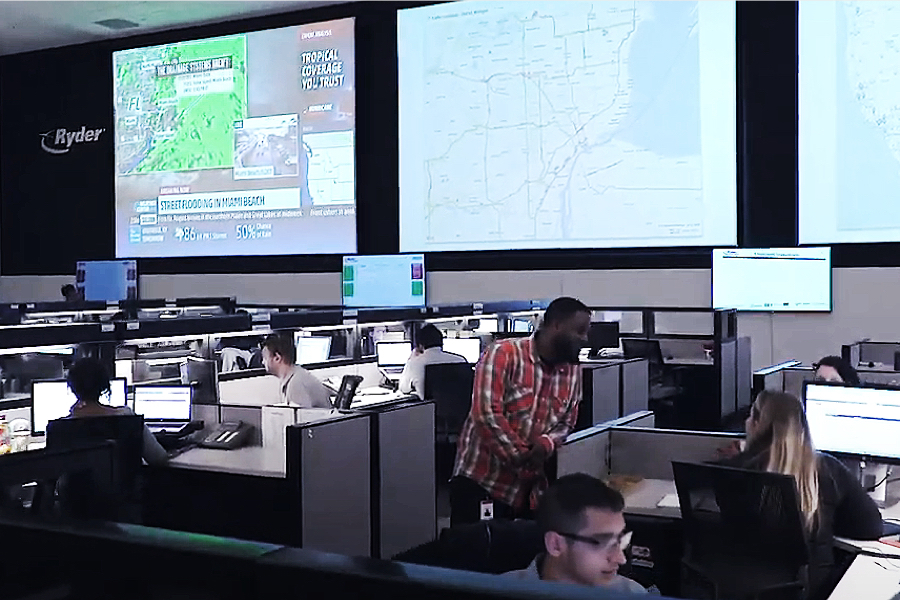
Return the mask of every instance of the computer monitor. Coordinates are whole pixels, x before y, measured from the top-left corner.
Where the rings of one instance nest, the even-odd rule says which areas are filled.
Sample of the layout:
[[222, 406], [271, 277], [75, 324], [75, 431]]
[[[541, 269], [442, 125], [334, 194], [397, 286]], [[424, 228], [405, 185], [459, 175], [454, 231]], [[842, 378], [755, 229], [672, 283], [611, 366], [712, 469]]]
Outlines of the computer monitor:
[[529, 333], [533, 330], [533, 326], [531, 321], [527, 319], [512, 319], [512, 332], [519, 333]]
[[138, 298], [137, 260], [114, 260], [112, 261], [78, 261], [76, 268], [76, 288], [83, 292], [85, 301], [94, 301], [117, 302], [125, 300], [133, 300]]
[[144, 416], [145, 422], [185, 422], [191, 420], [191, 406], [192, 390], [191, 386], [173, 386], [137, 385], [134, 389], [134, 413]]
[[662, 365], [664, 363], [659, 340], [654, 339], [622, 338], [622, 345], [624, 358], [641, 358], [646, 359], [651, 363], [658, 365]]
[[595, 322], [591, 324], [588, 335], [588, 344], [592, 351], [598, 350], [604, 348], [617, 348], [619, 345], [619, 322]]
[[900, 460], [900, 389], [878, 386], [857, 387], [836, 383], [805, 381], [803, 388], [803, 396], [808, 424], [813, 443], [817, 450], [892, 461]]
[[332, 339], [330, 336], [298, 336], [295, 338], [296, 348], [296, 364], [301, 365], [326, 362], [329, 358]]
[[444, 351], [463, 356], [469, 363], [474, 364], [478, 362], [481, 354], [481, 340], [478, 338], [446, 338], [443, 343], [443, 347]]
[[498, 318], [478, 318], [478, 325], [474, 331], [478, 333], [496, 333], [498, 330]]
[[395, 367], [405, 365], [412, 352], [412, 343], [408, 341], [396, 342], [387, 342], [383, 341], [376, 343], [376, 351], [377, 363], [379, 367]]
[[[33, 380], [32, 385], [31, 428], [33, 435], [45, 435], [47, 424], [51, 421], [68, 416], [72, 407], [78, 400], [69, 387], [66, 379], [54, 379], [50, 380]], [[126, 380], [118, 377], [110, 380], [110, 391], [99, 399], [101, 403], [113, 407], [126, 407]]]

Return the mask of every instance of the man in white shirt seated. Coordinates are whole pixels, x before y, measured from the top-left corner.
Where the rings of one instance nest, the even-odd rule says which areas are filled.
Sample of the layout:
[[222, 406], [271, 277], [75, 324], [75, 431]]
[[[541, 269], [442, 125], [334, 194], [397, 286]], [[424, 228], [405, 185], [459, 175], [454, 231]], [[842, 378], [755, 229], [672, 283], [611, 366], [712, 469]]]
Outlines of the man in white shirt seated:
[[623, 514], [624, 500], [621, 494], [598, 479], [583, 473], [561, 476], [541, 497], [537, 512], [537, 523], [543, 533], [545, 552], [538, 555], [525, 570], [508, 572], [503, 575], [528, 580], [539, 580], [602, 587], [620, 592], [646, 594], [648, 590], [636, 582], [618, 574], [618, 568], [626, 562], [625, 551], [630, 543], [631, 533], [627, 531]]
[[304, 408], [332, 408], [331, 393], [317, 377], [296, 363], [296, 349], [291, 339], [274, 333], [266, 338], [262, 346], [262, 360], [267, 372], [279, 378], [281, 385], [281, 402]]
[[437, 364], [466, 362], [465, 358], [459, 355], [443, 351], [443, 336], [438, 328], [432, 324], [426, 324], [419, 331], [417, 335], [417, 346], [405, 365], [399, 381], [399, 391], [406, 394], [413, 393], [424, 399], [425, 373], [425, 366], [431, 364]]

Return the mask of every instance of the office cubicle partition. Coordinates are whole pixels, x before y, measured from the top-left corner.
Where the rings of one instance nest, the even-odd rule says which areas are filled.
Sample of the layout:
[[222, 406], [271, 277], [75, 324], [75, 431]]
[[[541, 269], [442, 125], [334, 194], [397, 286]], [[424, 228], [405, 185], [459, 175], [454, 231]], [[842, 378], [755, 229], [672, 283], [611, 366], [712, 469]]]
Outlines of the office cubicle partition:
[[[369, 556], [372, 548], [371, 465], [370, 415], [366, 413], [349, 413], [320, 418], [316, 409], [299, 410], [301, 422], [287, 428], [287, 479], [290, 486], [291, 504], [298, 516], [286, 525], [290, 528], [289, 538], [295, 546], [356, 556]], [[315, 416], [309, 421], [303, 420], [306, 411]]]
[[437, 502], [435, 480], [435, 446], [434, 442], [435, 412], [434, 402], [418, 401], [400, 401], [362, 410], [370, 415], [371, 469], [372, 558], [389, 558], [401, 552], [433, 540], [437, 530]]

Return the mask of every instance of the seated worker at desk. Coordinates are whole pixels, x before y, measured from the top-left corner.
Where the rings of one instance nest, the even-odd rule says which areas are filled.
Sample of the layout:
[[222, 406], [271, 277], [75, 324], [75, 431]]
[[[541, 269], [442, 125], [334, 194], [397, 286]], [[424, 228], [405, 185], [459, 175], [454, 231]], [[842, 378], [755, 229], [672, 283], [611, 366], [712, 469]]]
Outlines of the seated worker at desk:
[[84, 295], [83, 291], [79, 291], [73, 284], [65, 284], [61, 287], [60, 291], [66, 302], [84, 302]]
[[638, 583], [618, 574], [619, 567], [627, 562], [625, 554], [632, 536], [625, 528], [623, 496], [600, 480], [581, 472], [561, 477], [543, 494], [537, 512], [537, 523], [543, 537], [545, 551], [537, 556], [526, 569], [503, 574], [525, 580], [539, 580], [601, 587], [621, 592], [645, 594], [649, 591]]
[[485, 504], [489, 504], [495, 518], [529, 517], [539, 496], [547, 486], [545, 471], [546, 460], [566, 438], [576, 424], [578, 407], [582, 394], [579, 352], [587, 343], [591, 310], [575, 298], [561, 297], [548, 304], [541, 325], [532, 337], [502, 340], [495, 343], [486, 350], [476, 367], [471, 406], [459, 437], [453, 476], [450, 481], [451, 524], [478, 522], [483, 513]]
[[426, 324], [419, 331], [417, 335], [417, 345], [403, 369], [399, 382], [399, 391], [406, 394], [415, 393], [420, 397], [424, 396], [425, 365], [466, 362], [465, 358], [459, 355], [443, 351], [443, 336], [439, 329], [433, 324]]
[[[70, 411], [69, 418], [84, 418], [134, 414], [132, 410], [126, 407], [111, 407], [100, 403], [101, 396], [110, 391], [110, 377], [105, 365], [97, 359], [88, 357], [78, 360], [69, 370], [67, 379], [69, 387], [78, 401]], [[143, 435], [143, 443], [142, 456], [145, 462], [150, 465], [161, 465], [168, 461], [167, 453], [147, 427], [145, 425]]]
[[882, 518], [877, 506], [848, 469], [836, 459], [826, 454], [817, 453], [813, 447], [803, 406], [795, 396], [786, 393], [763, 391], [757, 396], [746, 423], [747, 445], [745, 450], [730, 458], [720, 460], [719, 464], [740, 468], [761, 470], [791, 475], [796, 479], [802, 515], [804, 516], [810, 551], [809, 574], [809, 599], [821, 598], [835, 583], [833, 546], [834, 535], [861, 540], [874, 540], [882, 537]]
[[265, 339], [262, 345], [262, 360], [267, 373], [276, 376], [281, 381], [281, 402], [305, 408], [332, 408], [331, 393], [320, 380], [302, 366], [296, 364], [296, 349], [291, 339], [277, 334], [272, 334]]
[[857, 372], [849, 363], [838, 356], [827, 356], [812, 365], [815, 371], [815, 377], [817, 381], [844, 383], [851, 385], [860, 385], [861, 381]]

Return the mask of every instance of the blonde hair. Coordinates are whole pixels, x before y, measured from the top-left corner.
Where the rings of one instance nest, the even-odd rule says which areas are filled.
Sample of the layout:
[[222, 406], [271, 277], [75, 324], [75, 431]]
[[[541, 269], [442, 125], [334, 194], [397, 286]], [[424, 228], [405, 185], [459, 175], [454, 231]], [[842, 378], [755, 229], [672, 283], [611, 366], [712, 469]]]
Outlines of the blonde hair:
[[797, 484], [801, 509], [808, 530], [812, 530], [815, 526], [819, 503], [817, 467], [817, 455], [810, 436], [804, 410], [800, 401], [793, 395], [780, 392], [763, 391], [758, 395], [751, 416], [754, 422], [754, 430], [752, 438], [748, 440], [748, 446], [768, 444], [768, 462], [765, 468], [769, 471], [793, 476]]

